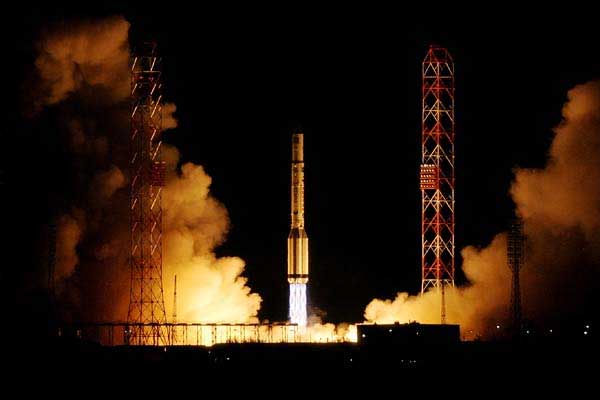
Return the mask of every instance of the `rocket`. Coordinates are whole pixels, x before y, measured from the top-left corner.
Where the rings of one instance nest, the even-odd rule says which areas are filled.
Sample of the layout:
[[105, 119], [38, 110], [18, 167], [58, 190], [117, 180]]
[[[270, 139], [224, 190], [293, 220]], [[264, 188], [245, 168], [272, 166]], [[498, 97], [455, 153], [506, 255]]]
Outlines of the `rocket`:
[[303, 133], [300, 129], [296, 129], [292, 135], [291, 187], [291, 227], [287, 242], [288, 248], [288, 281], [290, 285], [295, 284], [301, 284], [305, 285], [308, 281], [308, 237], [305, 231], [304, 196], [304, 164]]

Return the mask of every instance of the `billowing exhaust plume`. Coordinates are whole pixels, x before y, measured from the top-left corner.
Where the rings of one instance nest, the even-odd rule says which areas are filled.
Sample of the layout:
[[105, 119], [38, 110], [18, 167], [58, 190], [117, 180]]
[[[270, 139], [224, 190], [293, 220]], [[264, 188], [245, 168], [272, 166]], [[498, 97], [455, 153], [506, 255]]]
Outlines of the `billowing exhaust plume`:
[[96, 86], [110, 89], [106, 92], [116, 101], [124, 99], [129, 95], [129, 58], [128, 37], [129, 23], [121, 17], [115, 17], [104, 20], [91, 22], [75, 22], [54, 27], [51, 31], [46, 31], [38, 45], [40, 52], [34, 63], [39, 75], [42, 96], [36, 96], [37, 102], [36, 107], [55, 104], [59, 103], [84, 86]]
[[[600, 182], [600, 81], [593, 81], [574, 88], [568, 92], [568, 100], [563, 109], [563, 120], [554, 130], [555, 135], [550, 150], [546, 167], [542, 169], [515, 169], [515, 178], [510, 190], [518, 212], [523, 218], [527, 241], [526, 262], [520, 274], [525, 318], [550, 321], [557, 317], [582, 312], [586, 300], [597, 287], [595, 283], [600, 263], [600, 186], [596, 183]], [[462, 250], [464, 272], [470, 283], [466, 286], [446, 291], [448, 323], [461, 323], [464, 332], [473, 331], [485, 334], [490, 325], [507, 318], [511, 279], [506, 256], [506, 234], [502, 233], [494, 238], [488, 247], [480, 249], [470, 246]], [[438, 293], [430, 292], [417, 296], [410, 296], [406, 293], [399, 293], [394, 301], [374, 299], [365, 309], [366, 321], [382, 323], [418, 321], [439, 324], [440, 312], [440, 299]]]
[[[165, 255], [163, 271], [165, 292], [169, 293], [173, 292], [172, 275], [177, 274], [180, 283], [178, 287], [179, 305], [178, 316], [182, 321], [239, 323], [258, 322], [256, 316], [262, 299], [246, 285], [247, 279], [241, 276], [245, 265], [244, 261], [236, 257], [227, 257], [217, 258], [214, 253], [214, 249], [225, 240], [229, 225], [226, 208], [211, 196], [209, 191], [211, 179], [200, 166], [189, 163], [183, 165], [180, 172], [172, 171], [172, 175], [168, 178], [163, 197], [164, 213], [163, 226]], [[172, 296], [165, 296], [167, 309], [172, 309]]]
[[82, 228], [77, 220], [68, 214], [63, 214], [57, 222], [56, 251], [56, 266], [55, 277], [59, 282], [72, 274], [76, 266], [79, 262], [79, 258], [76, 251], [76, 247], [80, 240], [82, 233]]
[[[39, 42], [28, 113], [35, 116], [43, 113], [53, 116], [57, 128], [48, 132], [57, 143], [69, 165], [61, 176], [65, 190], [54, 195], [60, 199], [55, 217], [57, 226], [56, 271], [57, 286], [63, 302], [81, 298], [80, 304], [70, 304], [66, 309], [78, 310], [75, 314], [62, 317], [86, 320], [126, 320], [129, 297], [129, 223], [128, 204], [129, 94], [130, 90], [128, 33], [130, 24], [120, 16], [97, 21], [64, 23], [44, 31]], [[229, 227], [228, 210], [210, 194], [211, 179], [202, 167], [188, 163], [179, 168], [179, 155], [175, 148], [164, 145], [164, 156], [168, 168], [163, 200], [164, 265], [163, 274], [166, 307], [169, 315], [172, 305], [172, 276], [178, 274], [178, 317], [180, 322], [255, 322], [261, 299], [259, 295], [251, 292], [243, 277], [244, 261], [235, 257], [217, 258], [213, 251], [225, 240]], [[163, 106], [163, 130], [177, 127], [174, 103]]]

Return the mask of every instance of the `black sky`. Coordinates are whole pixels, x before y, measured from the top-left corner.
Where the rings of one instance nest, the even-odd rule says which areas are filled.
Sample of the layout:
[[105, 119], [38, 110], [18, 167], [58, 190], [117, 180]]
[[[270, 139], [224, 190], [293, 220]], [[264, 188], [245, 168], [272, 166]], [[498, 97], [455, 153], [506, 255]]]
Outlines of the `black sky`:
[[[31, 210], [13, 232], [27, 243], [19, 245], [34, 250], [31, 230], [48, 211], [38, 205], [52, 190], [52, 177], [44, 176], [43, 167], [54, 160], [35, 158], [35, 146], [44, 146], [29, 122], [20, 116], [18, 94], [34, 56], [33, 42], [43, 26], [64, 19], [124, 15], [131, 24], [131, 39], [156, 39], [164, 57], [166, 99], [178, 105], [179, 128], [166, 134], [165, 140], [179, 147], [183, 160], [202, 164], [213, 178], [212, 192], [229, 210], [232, 226], [228, 241], [218, 250], [218, 255], [237, 255], [246, 260], [249, 286], [264, 298], [260, 317], [277, 321], [286, 318], [286, 239], [289, 227], [289, 134], [297, 122], [301, 123], [305, 132], [307, 231], [311, 240], [310, 303], [327, 313], [327, 321], [360, 321], [364, 308], [373, 297], [392, 298], [398, 290], [415, 292], [420, 286], [420, 195], [417, 179], [420, 151], [420, 63], [430, 42], [448, 46], [456, 65], [457, 250], [467, 245], [484, 245], [507, 225], [513, 206], [507, 193], [515, 166], [542, 167], [568, 88], [600, 76], [597, 26], [584, 8], [572, 15], [550, 16], [517, 9], [458, 12], [444, 10], [415, 12], [354, 8], [310, 9], [299, 4], [277, 9], [190, 7], [142, 7], [92, 4], [69, 7], [26, 8], [14, 14], [6, 28], [14, 42], [15, 62], [8, 65], [15, 102], [11, 114], [16, 126], [10, 141], [18, 147], [18, 158], [10, 145], [4, 149], [5, 190], [12, 198], [3, 200], [19, 210]], [[26, 265], [15, 279], [17, 283], [29, 279]], [[46, 181], [43, 185], [23, 184], [23, 178]]]

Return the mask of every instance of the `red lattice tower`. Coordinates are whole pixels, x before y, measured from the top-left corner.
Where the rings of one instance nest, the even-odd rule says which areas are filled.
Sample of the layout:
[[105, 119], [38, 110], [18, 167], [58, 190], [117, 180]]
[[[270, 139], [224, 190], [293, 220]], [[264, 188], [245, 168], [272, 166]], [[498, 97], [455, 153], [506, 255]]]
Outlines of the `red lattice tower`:
[[445, 285], [454, 285], [454, 277], [455, 273], [454, 256], [455, 247], [454, 234], [455, 221], [454, 216], [455, 199], [454, 192], [455, 179], [454, 168], [454, 141], [455, 137], [454, 98], [454, 65], [449, 52], [444, 48], [437, 46], [430, 46], [422, 65], [422, 161], [420, 173], [420, 187], [422, 195], [422, 293], [431, 288], [441, 290], [441, 321], [445, 324]]
[[163, 295], [162, 268], [162, 209], [161, 200], [164, 183], [164, 163], [161, 159], [162, 105], [161, 62], [154, 43], [146, 43], [134, 52], [131, 62], [131, 165], [130, 200], [131, 246], [130, 260], [131, 278], [130, 300], [127, 320], [130, 327], [127, 331], [128, 343], [140, 345], [158, 345], [167, 344], [167, 337], [162, 324], [167, 323]]

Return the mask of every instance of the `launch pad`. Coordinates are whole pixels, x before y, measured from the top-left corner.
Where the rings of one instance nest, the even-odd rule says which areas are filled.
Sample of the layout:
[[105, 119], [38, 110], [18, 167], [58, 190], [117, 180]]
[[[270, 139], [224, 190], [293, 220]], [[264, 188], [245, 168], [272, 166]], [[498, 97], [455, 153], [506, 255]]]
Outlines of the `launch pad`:
[[73, 338], [106, 346], [135, 346], [139, 344], [131, 332], [148, 331], [155, 331], [160, 333], [156, 337], [165, 338], [159, 343], [146, 343], [146, 345], [157, 346], [199, 346], [210, 347], [218, 344], [237, 343], [334, 343], [344, 341], [339, 339], [334, 335], [319, 334], [318, 337], [297, 324], [286, 323], [254, 324], [198, 323], [133, 324], [122, 322], [109, 322], [105, 323], [87, 323], [62, 326], [56, 329], [56, 336], [61, 337]]

